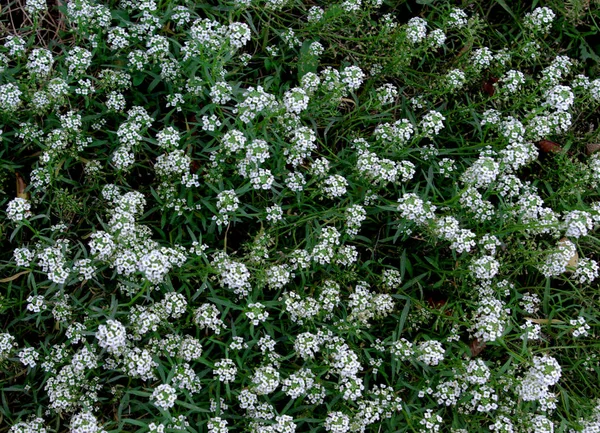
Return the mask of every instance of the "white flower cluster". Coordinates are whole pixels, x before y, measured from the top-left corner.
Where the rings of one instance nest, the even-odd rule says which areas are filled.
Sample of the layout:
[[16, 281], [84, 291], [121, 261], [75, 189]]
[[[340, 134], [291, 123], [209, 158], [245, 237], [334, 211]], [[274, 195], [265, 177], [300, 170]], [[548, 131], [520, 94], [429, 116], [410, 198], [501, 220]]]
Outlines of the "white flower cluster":
[[398, 199], [398, 209], [401, 217], [414, 222], [419, 225], [424, 225], [426, 224], [435, 218], [435, 214], [436, 206], [424, 201], [414, 193], [405, 193], [402, 197]]
[[475, 71], [480, 71], [485, 68], [489, 67], [494, 57], [491, 50], [487, 47], [482, 47], [474, 50], [471, 56], [471, 62], [472, 66], [477, 70]]
[[538, 313], [539, 307], [541, 300], [537, 294], [533, 293], [525, 293], [522, 298], [520, 302], [521, 307], [525, 310], [525, 312], [532, 315]]
[[37, 362], [39, 358], [39, 353], [32, 347], [25, 347], [19, 351], [18, 356], [20, 362], [26, 366], [33, 368], [37, 365]]
[[350, 431], [350, 417], [347, 415], [339, 411], [335, 411], [333, 412], [329, 412], [325, 420], [324, 425], [325, 430], [332, 433], [345, 433]]
[[461, 89], [464, 85], [466, 81], [466, 76], [463, 70], [457, 69], [452, 69], [446, 74], [445, 79], [451, 91], [455, 91]]
[[440, 130], [444, 128], [444, 123], [443, 123], [446, 119], [442, 114], [437, 111], [430, 111], [423, 116], [419, 125], [422, 129], [422, 133], [426, 136], [432, 137], [439, 134]]
[[600, 268], [597, 261], [591, 259], [585, 258], [580, 258], [577, 262], [577, 266], [575, 270], [572, 275], [573, 279], [578, 281], [581, 284], [590, 284], [599, 277]]
[[569, 324], [574, 328], [573, 332], [573, 336], [576, 338], [583, 336], [588, 336], [589, 334], [590, 327], [583, 316], [580, 316], [576, 319], [570, 319]]
[[481, 155], [461, 176], [461, 181], [468, 185], [471, 185], [479, 189], [488, 187], [491, 183], [495, 181], [500, 172], [500, 165], [497, 161], [490, 157]]
[[516, 70], [508, 70], [505, 74], [499, 81], [502, 85], [501, 89], [509, 95], [513, 95], [517, 93], [525, 82], [525, 78], [524, 74], [520, 71]]
[[95, 336], [98, 341], [99, 346], [106, 349], [110, 353], [118, 354], [124, 349], [127, 343], [127, 333], [123, 324], [116, 320], [108, 319], [105, 324], [99, 326]]
[[548, 255], [544, 261], [538, 268], [543, 275], [547, 277], [557, 276], [565, 272], [571, 261], [577, 253], [575, 244], [568, 239], [564, 238], [559, 241], [556, 250]]
[[374, 318], [383, 318], [392, 312], [395, 306], [393, 299], [389, 294], [375, 294], [368, 289], [367, 283], [363, 282], [359, 282], [355, 287], [354, 292], [349, 296], [348, 307], [350, 310], [349, 320], [352, 322], [357, 322], [366, 327], [371, 325], [367, 322]]
[[47, 10], [47, 5], [45, 0], [26, 0], [25, 4], [25, 8], [24, 8], [27, 13], [32, 16], [45, 11]]
[[380, 124], [376, 127], [373, 134], [375, 138], [384, 142], [401, 146], [407, 144], [414, 132], [414, 128], [408, 119], [400, 119], [391, 124], [387, 123]]
[[300, 126], [292, 131], [289, 135], [290, 146], [284, 148], [284, 154], [286, 157], [286, 163], [296, 167], [300, 165], [304, 160], [310, 156], [311, 152], [317, 148], [315, 143], [317, 138], [315, 132], [311, 129], [305, 126]]
[[256, 88], [250, 87], [245, 91], [243, 97], [244, 99], [235, 106], [234, 111], [242, 122], [247, 124], [257, 117], [260, 113], [268, 114], [276, 110], [278, 106], [275, 96], [264, 91], [263, 86], [257, 86]]
[[174, 406], [177, 399], [176, 389], [167, 384], [159, 384], [154, 390], [151, 396], [151, 400], [153, 401], [154, 405], [162, 409], [166, 410]]
[[546, 354], [533, 357], [533, 365], [526, 373], [517, 389], [520, 397], [525, 401], [539, 401], [543, 404], [551, 404], [555, 397], [549, 390], [549, 387], [556, 384], [559, 380], [561, 376], [562, 370], [556, 359]]
[[234, 190], [225, 190], [220, 192], [217, 196], [217, 209], [219, 213], [218, 215], [213, 215], [212, 220], [216, 222], [218, 226], [219, 225], [227, 225], [229, 221], [230, 216], [238, 209], [240, 202]]
[[9, 202], [6, 209], [7, 217], [10, 220], [16, 222], [25, 220], [29, 218], [33, 215], [31, 211], [31, 203], [26, 199], [20, 197], [16, 197]]
[[258, 395], [264, 395], [269, 394], [275, 391], [280, 383], [280, 376], [278, 370], [271, 365], [267, 365], [256, 369], [251, 379], [253, 392]]
[[555, 13], [551, 9], [547, 7], [537, 7], [533, 12], [526, 14], [524, 21], [525, 26], [531, 30], [539, 32], [543, 34], [548, 33], [552, 25], [552, 23], [555, 17]]
[[217, 335], [222, 331], [220, 330], [225, 328], [223, 321], [219, 317], [219, 311], [215, 305], [210, 303], [206, 303], [199, 306], [196, 310], [194, 314], [194, 321], [201, 329], [208, 328], [213, 330]]
[[245, 313], [246, 316], [251, 322], [254, 326], [258, 326], [260, 323], [265, 321], [270, 314], [264, 309], [266, 309], [264, 305], [260, 303], [249, 303], [247, 307], [249, 309]]
[[435, 366], [444, 360], [445, 350], [441, 342], [434, 340], [430, 340], [419, 343], [415, 350], [415, 354], [417, 359], [427, 365], [431, 366]]
[[484, 296], [479, 301], [479, 305], [474, 313], [473, 324], [474, 335], [478, 340], [486, 342], [492, 342], [503, 336], [508, 322], [508, 315], [509, 311], [503, 302], [488, 296]]
[[76, 414], [71, 418], [70, 427], [70, 433], [106, 433], [105, 431], [98, 422], [97, 418], [91, 412], [87, 411], [83, 411]]
[[435, 234], [448, 241], [451, 242], [450, 248], [457, 251], [458, 253], [469, 252], [476, 246], [476, 241], [475, 243], [476, 235], [471, 230], [465, 229], [461, 229], [459, 222], [455, 217], [450, 216], [447, 216], [436, 219], [433, 228]]
[[565, 235], [566, 237], [577, 238], [587, 235], [589, 231], [593, 229], [594, 225], [594, 222], [590, 213], [585, 211], [578, 210], [574, 210], [565, 214], [564, 221], [564, 225], [566, 228]]
[[346, 179], [342, 176], [338, 174], [327, 177], [323, 182], [322, 187], [322, 192], [324, 196], [331, 199], [335, 199], [340, 197], [347, 193], [347, 189], [348, 183]]
[[215, 363], [213, 373], [221, 382], [226, 383], [232, 382], [235, 380], [237, 372], [237, 368], [232, 360], [228, 358], [224, 358]]
[[419, 423], [421, 427], [418, 432], [427, 433], [439, 433], [442, 425], [443, 419], [439, 414], [434, 414], [431, 409], [427, 409]]
[[245, 264], [232, 259], [224, 253], [215, 254], [212, 264], [220, 274], [220, 283], [222, 286], [231, 290], [240, 297], [248, 295], [251, 289], [251, 286], [249, 281], [251, 276], [249, 271]]
[[[21, 421], [15, 424], [9, 429], [9, 433], [47, 433], [48, 431], [43, 423], [45, 423], [44, 419], [39, 417], [35, 417], [26, 422], [25, 421]], [[96, 433], [95, 431], [92, 433]]]
[[451, 28], [457, 28], [459, 29], [466, 26], [468, 17], [465, 12], [461, 9], [455, 7], [451, 9], [449, 16], [448, 25]]
[[427, 34], [427, 22], [423, 19], [419, 17], [412, 17], [408, 22], [406, 28], [406, 35], [409, 41], [413, 44], [417, 44], [421, 42], [426, 38]]
[[500, 263], [492, 256], [485, 255], [473, 260], [469, 268], [475, 278], [480, 279], [486, 280], [490, 280], [496, 276], [498, 272], [500, 267]]
[[402, 161], [397, 163], [386, 158], [379, 158], [376, 154], [365, 149], [358, 149], [357, 170], [370, 181], [374, 184], [384, 184], [388, 182], [396, 183], [399, 181], [405, 182], [413, 178], [416, 170], [414, 164], [409, 161]]
[[390, 83], [387, 83], [376, 89], [376, 97], [380, 104], [384, 105], [388, 105], [393, 103], [396, 99], [398, 95], [398, 90], [396, 86]]

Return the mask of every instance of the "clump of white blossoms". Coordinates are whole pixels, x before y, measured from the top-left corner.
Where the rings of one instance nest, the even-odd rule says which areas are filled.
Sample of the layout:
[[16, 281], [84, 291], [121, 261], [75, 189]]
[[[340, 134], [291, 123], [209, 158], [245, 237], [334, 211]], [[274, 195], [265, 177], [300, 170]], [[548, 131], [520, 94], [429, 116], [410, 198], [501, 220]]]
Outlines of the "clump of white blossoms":
[[481, 257], [473, 260], [469, 268], [475, 278], [479, 279], [490, 280], [496, 276], [499, 270], [500, 265], [498, 261], [492, 256], [485, 255]]
[[443, 422], [443, 418], [438, 414], [434, 414], [431, 409], [427, 409], [419, 423], [421, 427], [418, 432], [427, 433], [437, 433], [439, 432]]
[[37, 365], [37, 362], [39, 358], [39, 353], [32, 347], [27, 347], [20, 350], [18, 354], [18, 357], [21, 363], [28, 367], [33, 368]]
[[212, 262], [219, 273], [221, 278], [220, 283], [222, 286], [231, 290], [238, 296], [245, 296], [251, 291], [250, 278], [250, 272], [245, 264], [231, 259], [224, 253], [216, 254]]
[[547, 7], [537, 7], [533, 12], [526, 14], [524, 21], [525, 26], [529, 29], [544, 34], [549, 32], [551, 28], [553, 21], [555, 17], [555, 13], [551, 9]]
[[551, 108], [559, 112], [566, 111], [570, 109], [574, 102], [574, 95], [570, 87], [562, 85], [557, 85], [552, 87], [546, 91], [545, 96], [546, 99], [543, 105]]
[[394, 102], [398, 95], [398, 90], [396, 86], [390, 83], [387, 83], [376, 89], [376, 96], [378, 101], [383, 105], [388, 105]]
[[7, 217], [10, 220], [16, 222], [25, 220], [29, 218], [33, 215], [31, 211], [31, 203], [26, 199], [19, 197], [13, 199], [8, 203], [6, 211]]
[[556, 250], [548, 255], [543, 263], [538, 268], [543, 275], [547, 277], [557, 276], [565, 272], [571, 261], [577, 253], [575, 244], [568, 239], [564, 238], [559, 241]]
[[591, 284], [594, 280], [598, 278], [599, 274], [600, 268], [597, 261], [591, 259], [585, 258], [580, 258], [577, 262], [577, 266], [575, 270], [572, 275], [572, 279], [577, 280], [581, 284]]
[[549, 390], [549, 387], [555, 385], [560, 379], [562, 373], [562, 369], [556, 359], [546, 354], [533, 357], [533, 366], [526, 372], [519, 385], [517, 391], [521, 399], [525, 401], [539, 401], [543, 406], [554, 405], [553, 401], [555, 397]]
[[235, 212], [238, 208], [240, 202], [234, 190], [224, 190], [217, 195], [217, 209], [219, 213], [218, 215], [215, 215], [211, 218], [219, 225], [224, 225], [228, 224], [230, 215]]
[[487, 47], [483, 47], [477, 49], [473, 51], [471, 58], [471, 64], [475, 69], [476, 71], [480, 71], [485, 68], [489, 67], [493, 59], [493, 55], [491, 50]]
[[267, 366], [256, 369], [252, 378], [253, 390], [257, 395], [264, 395], [272, 393], [279, 386], [280, 380], [280, 376], [278, 370], [271, 365], [267, 365]]
[[448, 26], [451, 28], [461, 28], [466, 26], [468, 17], [466, 13], [461, 9], [455, 7], [451, 9], [448, 20]]
[[[10, 428], [9, 433], [47, 433], [48, 430], [46, 428], [44, 419], [39, 417], [34, 418], [26, 422], [25, 421], [21, 421], [15, 424]], [[91, 433], [96, 433], [96, 431], [91, 431]]]
[[288, 112], [296, 113], [299, 114], [307, 108], [309, 101], [309, 97], [304, 89], [299, 87], [295, 87], [284, 94], [283, 104]]
[[225, 325], [221, 319], [219, 319], [219, 311], [215, 305], [206, 303], [199, 306], [196, 310], [194, 314], [194, 322], [202, 329], [206, 328], [211, 329], [217, 334], [221, 334], [221, 329], [225, 328]]
[[420, 126], [424, 135], [432, 137], [439, 134], [440, 130], [444, 128], [444, 122], [446, 119], [442, 114], [437, 111], [430, 111], [424, 115], [420, 122]]
[[38, 14], [47, 10], [47, 5], [45, 0], [26, 0], [25, 6], [24, 8], [27, 13], [31, 16]]
[[442, 344], [438, 341], [432, 340], [422, 342], [416, 347], [415, 352], [417, 359], [418, 360], [430, 366], [435, 366], [444, 360], [445, 350]]
[[500, 163], [490, 157], [481, 155], [461, 176], [461, 180], [466, 184], [469, 184], [479, 189], [486, 188], [494, 181], [500, 173]]
[[7, 358], [12, 350], [16, 347], [15, 337], [8, 333], [0, 333], [0, 361], [1, 361]]
[[232, 382], [235, 380], [237, 372], [237, 368], [232, 360], [228, 358], [224, 358], [215, 363], [213, 373], [221, 382], [226, 383]]
[[338, 174], [336, 174], [326, 178], [323, 182], [322, 189], [323, 195], [331, 199], [338, 198], [346, 194], [348, 182], [344, 177]]
[[457, 69], [452, 69], [446, 74], [445, 79], [450, 89], [455, 91], [461, 89], [464, 85], [466, 81], [466, 76], [463, 70]]
[[412, 17], [408, 22], [406, 28], [406, 36], [412, 44], [417, 44], [423, 41], [427, 35], [427, 22], [423, 19], [419, 17]]
[[569, 324], [574, 327], [573, 332], [573, 337], [577, 338], [583, 336], [588, 336], [591, 328], [587, 323], [585, 318], [582, 316], [580, 316], [576, 319], [570, 319]]
[[593, 229], [594, 225], [594, 222], [590, 213], [588, 212], [578, 210], [574, 210], [567, 213], [564, 218], [564, 226], [566, 227], [565, 236], [567, 237], [578, 238], [587, 235], [589, 231]]
[[520, 71], [516, 70], [508, 70], [505, 74], [499, 81], [502, 85], [501, 90], [506, 93], [510, 95], [516, 94], [520, 90], [522, 86], [525, 82], [525, 78], [524, 74]]
[[414, 193], [405, 193], [402, 197], [397, 200], [399, 204], [397, 208], [401, 217], [414, 222], [420, 225], [424, 225], [435, 218], [435, 214], [436, 206], [424, 201]]
[[357, 322], [364, 326], [369, 327], [368, 321], [374, 318], [383, 318], [392, 312], [395, 306], [392, 297], [388, 294], [375, 294], [369, 290], [367, 283], [363, 282], [359, 282], [356, 286], [353, 293], [349, 296], [348, 307], [350, 310], [350, 314], [348, 317], [351, 322]]
[[353, 91], [357, 89], [361, 86], [364, 79], [365, 75], [362, 71], [358, 66], [348, 66], [343, 69], [340, 73], [341, 82], [345, 84], [348, 90]]
[[251, 322], [254, 326], [258, 326], [260, 323], [265, 321], [270, 314], [264, 309], [266, 309], [264, 305], [260, 303], [249, 303], [247, 307], [249, 309], [245, 313], [246, 316]]
[[481, 341], [492, 342], [499, 338], [503, 335], [508, 323], [508, 316], [509, 312], [503, 302], [490, 296], [486, 296], [479, 300], [479, 305], [474, 313], [473, 324], [473, 335]]
[[101, 426], [98, 422], [97, 418], [91, 412], [87, 411], [83, 411], [76, 414], [71, 418], [70, 427], [70, 433], [107, 433]]
[[540, 303], [541, 305], [541, 300], [537, 294], [525, 293], [522, 298], [520, 302], [521, 307], [524, 309], [526, 313], [531, 314], [536, 314], [538, 311]]
[[212, 417], [214, 418], [210, 418], [207, 424], [207, 429], [208, 433], [226, 433], [230, 430], [227, 428], [228, 422], [226, 419], [222, 419], [221, 417]]
[[347, 433], [350, 429], [350, 417], [342, 412], [338, 411], [329, 412], [326, 419], [325, 418], [324, 427], [327, 432], [336, 433]]
[[177, 398], [176, 390], [171, 385], [165, 384], [161, 384], [156, 387], [151, 396], [151, 400], [153, 401], [154, 405], [162, 409], [166, 410], [174, 406]]
[[106, 325], [100, 325], [96, 333], [96, 338], [98, 341], [99, 346], [105, 348], [110, 353], [120, 353], [127, 343], [127, 333], [125, 327], [118, 321], [110, 319], [106, 321]]

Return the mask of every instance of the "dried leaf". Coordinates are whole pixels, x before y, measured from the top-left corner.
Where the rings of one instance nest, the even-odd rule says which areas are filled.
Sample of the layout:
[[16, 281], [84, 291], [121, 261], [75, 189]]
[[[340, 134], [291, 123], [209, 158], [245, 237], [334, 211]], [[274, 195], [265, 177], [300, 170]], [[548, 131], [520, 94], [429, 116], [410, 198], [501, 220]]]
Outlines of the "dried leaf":
[[562, 151], [562, 147], [558, 144], [554, 142], [547, 140], [541, 140], [538, 142], [538, 146], [542, 151], [547, 153], [552, 152], [556, 153]]
[[553, 324], [562, 324], [566, 322], [556, 319], [538, 319], [529, 317], [525, 317], [524, 319], [530, 322], [542, 325]]
[[492, 76], [484, 83], [482, 87], [484, 92], [485, 92], [489, 95], [492, 96], [495, 94], [496, 88], [494, 84], [498, 82], [498, 78]]
[[199, 161], [193, 160], [192, 160], [190, 164], [190, 171], [194, 174], [201, 168]]
[[27, 271], [23, 271], [9, 277], [2, 279], [0, 279], [0, 283], [4, 283], [16, 280], [18, 278], [23, 275], [30, 273], [30, 270], [25, 270]]
[[600, 143], [590, 143], [586, 145], [586, 151], [588, 155], [590, 155], [596, 152], [600, 151]]
[[474, 357], [478, 356], [485, 348], [486, 346], [486, 342], [484, 341], [480, 341], [477, 339], [473, 339], [470, 344], [471, 356]]
[[[572, 272], [576, 269], [578, 264], [579, 256], [577, 251], [575, 251], [574, 255], [571, 257], [567, 265], [567, 270], [565, 271], [570, 273]], [[559, 240], [559, 243], [568, 242], [569, 240], [568, 238], [564, 237]]]
[[16, 173], [16, 196], [19, 198], [23, 198], [28, 200], [30, 197], [29, 193], [25, 191], [27, 187], [27, 185], [22, 177], [19, 173]]

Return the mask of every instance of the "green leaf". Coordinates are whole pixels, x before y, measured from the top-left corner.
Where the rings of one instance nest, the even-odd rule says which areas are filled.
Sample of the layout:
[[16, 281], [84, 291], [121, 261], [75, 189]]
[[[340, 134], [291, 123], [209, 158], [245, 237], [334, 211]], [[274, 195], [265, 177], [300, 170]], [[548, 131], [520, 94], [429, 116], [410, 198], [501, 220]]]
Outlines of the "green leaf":
[[316, 73], [318, 68], [319, 63], [319, 59], [310, 52], [310, 46], [314, 41], [309, 40], [305, 40], [301, 48], [300, 52], [300, 56], [298, 62], [298, 82], [305, 75], [309, 72]]

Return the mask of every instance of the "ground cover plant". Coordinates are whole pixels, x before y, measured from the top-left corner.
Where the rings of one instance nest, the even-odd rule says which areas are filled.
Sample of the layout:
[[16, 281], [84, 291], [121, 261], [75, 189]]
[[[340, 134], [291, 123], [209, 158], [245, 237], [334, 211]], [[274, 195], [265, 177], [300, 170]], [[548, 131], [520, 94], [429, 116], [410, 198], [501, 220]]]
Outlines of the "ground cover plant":
[[189, 0], [12, 0], [0, 8], [0, 358], [0, 432], [348, 432], [600, 432], [599, 352], [600, 96], [600, 4], [588, 1], [516, 2], [345, 0], [339, 2], [284, 0], [193, 1]]

